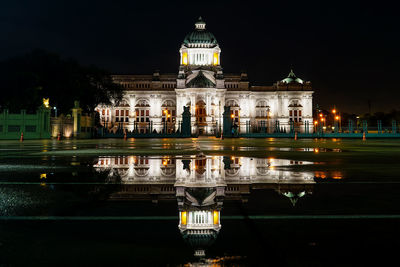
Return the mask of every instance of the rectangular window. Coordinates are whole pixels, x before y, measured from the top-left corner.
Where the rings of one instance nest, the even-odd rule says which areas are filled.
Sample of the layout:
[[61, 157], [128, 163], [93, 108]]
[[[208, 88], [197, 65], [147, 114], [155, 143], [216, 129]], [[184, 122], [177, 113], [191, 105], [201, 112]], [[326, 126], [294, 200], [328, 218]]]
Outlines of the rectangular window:
[[129, 116], [129, 110], [126, 110], [125, 113], [126, 116]]
[[107, 117], [109, 114], [109, 110], [107, 110]]
[[136, 110], [136, 116], [139, 116], [139, 110]]
[[103, 117], [105, 114], [105, 110], [103, 108], [102, 113]]
[[118, 116], [119, 116], [119, 110], [116, 110], [116, 111], [115, 115]]
[[299, 116], [303, 116], [301, 114], [301, 110], [299, 110]]
[[9, 125], [8, 128], [8, 132], [20, 132], [20, 126], [18, 125]]
[[239, 114], [238, 110], [235, 110], [235, 116], [238, 116], [238, 112]]
[[121, 116], [124, 116], [124, 110], [121, 110]]
[[292, 116], [292, 110], [289, 110], [289, 116]]
[[141, 110], [141, 116], [144, 116], [144, 110]]
[[149, 110], [146, 110], [146, 116], [149, 116]]
[[294, 110], [294, 116], [297, 116], [297, 110]]

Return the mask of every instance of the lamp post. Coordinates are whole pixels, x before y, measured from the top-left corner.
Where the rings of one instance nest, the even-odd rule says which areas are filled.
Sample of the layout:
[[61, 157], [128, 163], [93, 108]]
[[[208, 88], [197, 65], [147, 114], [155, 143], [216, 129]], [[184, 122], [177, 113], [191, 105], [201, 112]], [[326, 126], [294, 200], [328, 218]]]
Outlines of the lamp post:
[[167, 131], [167, 124], [168, 110], [167, 109], [163, 111], [164, 115], [164, 133], [168, 132]]
[[169, 130], [168, 119], [172, 116], [169, 114], [167, 114], [167, 128], [166, 130], [167, 134]]
[[360, 117], [358, 116], [356, 116], [356, 128], [358, 133], [359, 124], [359, 121]]
[[233, 135], [233, 131], [234, 127], [233, 128], [234, 124], [234, 115], [232, 112], [231, 117], [231, 130]]
[[55, 118], [57, 118], [57, 107], [55, 105], [53, 108], [55, 112]]
[[341, 132], [341, 120], [339, 115], [338, 115], [336, 116], [335, 117], [335, 121], [338, 121], [339, 123], [339, 132]]
[[265, 132], [268, 132], [269, 126], [269, 120], [270, 114], [270, 110], [271, 109], [267, 108], [267, 116], [266, 125], [267, 129], [266, 127]]

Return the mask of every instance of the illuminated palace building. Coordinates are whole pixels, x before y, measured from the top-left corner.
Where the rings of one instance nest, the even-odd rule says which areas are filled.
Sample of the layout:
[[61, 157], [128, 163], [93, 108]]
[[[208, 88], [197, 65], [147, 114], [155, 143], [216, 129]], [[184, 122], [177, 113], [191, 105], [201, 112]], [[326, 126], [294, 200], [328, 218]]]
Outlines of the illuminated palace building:
[[178, 130], [184, 106], [190, 106], [192, 133], [207, 134], [214, 134], [217, 128], [222, 126], [222, 115], [224, 111], [224, 106], [230, 106], [231, 117], [240, 132], [246, 132], [246, 123], [251, 123], [252, 126], [263, 125], [267, 127], [268, 131], [272, 131], [277, 121], [282, 129], [289, 130], [290, 120], [299, 131], [305, 131], [303, 125], [308, 122], [312, 131], [312, 90], [311, 83], [296, 77], [292, 70], [288, 77], [269, 86], [251, 86], [246, 73], [236, 74], [224, 74], [221, 65], [221, 50], [217, 41], [213, 34], [206, 29], [206, 24], [200, 17], [193, 31], [186, 36], [180, 48], [180, 64], [178, 74], [161, 74], [157, 71], [151, 75], [114, 75], [113, 80], [124, 87], [124, 96], [122, 102], [114, 106], [98, 106], [102, 123], [109, 128], [116, 127], [122, 127], [130, 131], [134, 130], [141, 133], [148, 131], [150, 127], [158, 132], [166, 131], [170, 132]]

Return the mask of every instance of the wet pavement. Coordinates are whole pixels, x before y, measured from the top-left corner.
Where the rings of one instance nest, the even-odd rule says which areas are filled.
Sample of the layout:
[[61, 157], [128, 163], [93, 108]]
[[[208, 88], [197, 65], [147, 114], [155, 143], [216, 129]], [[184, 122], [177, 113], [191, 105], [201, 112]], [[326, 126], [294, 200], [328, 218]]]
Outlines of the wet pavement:
[[400, 145], [396, 140], [333, 140], [237, 139], [195, 138], [154, 140], [132, 139], [126, 141], [114, 139], [102, 140], [26, 141], [22, 143], [11, 141], [0, 141], [0, 264], [7, 266], [32, 265], [118, 265], [127, 264], [135, 266], [237, 266], [260, 265], [313, 266], [352, 266], [375, 262], [380, 264], [389, 259], [399, 245], [400, 199], [399, 167]]

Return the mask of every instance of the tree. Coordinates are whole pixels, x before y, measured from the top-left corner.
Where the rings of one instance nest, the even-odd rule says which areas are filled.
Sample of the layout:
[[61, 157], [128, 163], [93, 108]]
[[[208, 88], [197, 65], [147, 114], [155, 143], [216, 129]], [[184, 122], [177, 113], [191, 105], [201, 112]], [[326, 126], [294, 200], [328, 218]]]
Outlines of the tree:
[[43, 98], [50, 98], [50, 106], [56, 106], [60, 113], [68, 113], [73, 106], [75, 100], [79, 100], [81, 107], [84, 111], [91, 112], [97, 105], [102, 103], [107, 104], [116, 103], [120, 101], [122, 97], [122, 90], [121, 86], [113, 82], [111, 75], [108, 71], [92, 66], [82, 66], [77, 61], [70, 59], [63, 59], [58, 55], [41, 50], [35, 50], [27, 54], [11, 58], [0, 62], [0, 88], [2, 97], [0, 99], [0, 109], [7, 108], [12, 112], [18, 112], [22, 109], [26, 109], [29, 112], [35, 112], [38, 106], [41, 106]]

